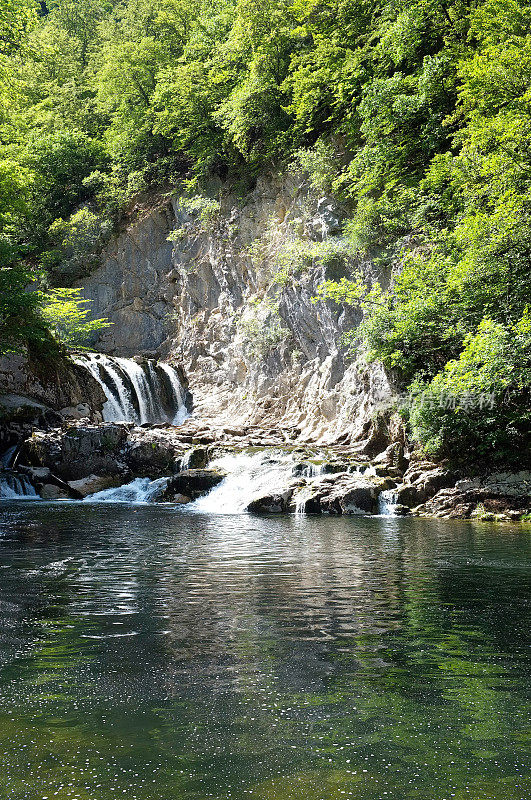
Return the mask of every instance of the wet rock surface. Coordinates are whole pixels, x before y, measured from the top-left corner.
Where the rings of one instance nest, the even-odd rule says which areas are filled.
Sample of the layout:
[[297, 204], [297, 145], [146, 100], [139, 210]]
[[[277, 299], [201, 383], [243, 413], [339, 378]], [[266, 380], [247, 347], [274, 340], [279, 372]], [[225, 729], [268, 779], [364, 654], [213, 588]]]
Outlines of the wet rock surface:
[[163, 498], [170, 500], [175, 497], [179, 498], [177, 502], [186, 502], [186, 498], [193, 499], [205, 494], [220, 483], [226, 477], [225, 473], [218, 470], [198, 469], [189, 469], [181, 472], [170, 480]]
[[[223, 481], [228, 471], [216, 466], [216, 460], [228, 455], [263, 453], [260, 462], [264, 475], [272, 474], [267, 490], [250, 495], [246, 510], [255, 513], [301, 513], [346, 515], [383, 513], [399, 516], [409, 513], [452, 518], [498, 519], [518, 519], [531, 512], [531, 472], [497, 473], [471, 478], [460, 475], [446, 464], [436, 464], [409, 457], [405, 449], [394, 442], [371, 461], [360, 451], [359, 443], [343, 444], [325, 448], [300, 442], [297, 429], [213, 425], [201, 419], [189, 418], [181, 426], [163, 425], [135, 426], [129, 423], [93, 423], [88, 420], [73, 420], [46, 431], [33, 431], [20, 450], [17, 467], [40, 496], [48, 499], [81, 498], [138, 479], [168, 479], [165, 489], [156, 496], [157, 500], [186, 504], [206, 494]], [[286, 465], [275, 472], [278, 463]]]

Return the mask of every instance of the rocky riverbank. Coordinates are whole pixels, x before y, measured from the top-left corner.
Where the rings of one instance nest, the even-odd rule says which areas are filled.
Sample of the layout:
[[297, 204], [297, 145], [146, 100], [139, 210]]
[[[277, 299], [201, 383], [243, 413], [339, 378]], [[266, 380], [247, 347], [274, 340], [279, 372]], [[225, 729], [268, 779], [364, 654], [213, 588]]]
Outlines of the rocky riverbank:
[[397, 439], [375, 457], [368, 458], [359, 443], [321, 447], [300, 442], [298, 429], [218, 426], [191, 418], [179, 426], [136, 426], [129, 423], [96, 423], [86, 419], [68, 421], [47, 430], [35, 430], [19, 449], [16, 470], [5, 472], [0, 480], [15, 477], [30, 484], [35, 493], [45, 499], [79, 499], [143, 478], [151, 480], [164, 479], [155, 499], [183, 504], [191, 503], [230, 479], [230, 458], [246, 454], [254, 459], [254, 474], [260, 473], [261, 479], [254, 488], [251, 471], [244, 509], [253, 513], [380, 514], [517, 520], [531, 513], [531, 472], [499, 473], [469, 479], [443, 464], [430, 463], [409, 452], [396, 431]]

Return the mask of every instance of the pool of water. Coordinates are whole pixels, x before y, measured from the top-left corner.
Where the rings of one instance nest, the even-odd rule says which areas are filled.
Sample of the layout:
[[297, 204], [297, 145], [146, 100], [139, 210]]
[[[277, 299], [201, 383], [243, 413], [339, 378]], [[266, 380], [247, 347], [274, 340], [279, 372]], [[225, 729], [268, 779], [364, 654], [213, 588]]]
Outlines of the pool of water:
[[0, 512], [0, 799], [5, 800], [109, 800], [116, 798], [131, 800], [362, 800], [522, 800], [530, 795], [526, 758], [529, 726], [529, 527], [393, 518], [266, 517], [188, 514], [170, 506], [4, 503]]

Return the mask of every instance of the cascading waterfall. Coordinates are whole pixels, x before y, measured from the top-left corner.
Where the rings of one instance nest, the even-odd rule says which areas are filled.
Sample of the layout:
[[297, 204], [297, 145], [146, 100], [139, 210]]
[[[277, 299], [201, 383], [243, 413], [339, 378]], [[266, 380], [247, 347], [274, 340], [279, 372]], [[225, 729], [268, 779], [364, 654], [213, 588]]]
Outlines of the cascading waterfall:
[[173, 405], [176, 410], [174, 417], [172, 421], [174, 425], [178, 425], [182, 424], [189, 414], [186, 404], [186, 392], [180, 381], [176, 370], [169, 365], [163, 362], [159, 362], [157, 366], [160, 371], [165, 375], [170, 387], [170, 394], [172, 399]]
[[381, 492], [378, 497], [378, 514], [382, 516], [397, 516], [396, 511], [396, 507], [398, 503], [398, 496], [396, 490], [389, 489]]
[[151, 360], [141, 363], [129, 359], [107, 356], [102, 354], [90, 353], [74, 357], [75, 363], [87, 369], [103, 389], [106, 399], [103, 409], [103, 420], [110, 422], [125, 421], [137, 424], [151, 423], [160, 424], [169, 422], [176, 425], [180, 425], [189, 414], [185, 404], [186, 394], [176, 370], [168, 364], [158, 363]]
[[228, 472], [227, 477], [207, 495], [187, 505], [186, 509], [204, 513], [223, 514], [236, 514], [244, 512], [252, 500], [269, 492], [278, 492], [280, 487], [287, 486], [292, 479], [293, 460], [291, 456], [277, 451], [248, 454], [227, 455], [213, 461], [210, 466]]
[[35, 489], [26, 475], [13, 472], [4, 474], [0, 478], [0, 499], [9, 500], [31, 499], [37, 497]]
[[5, 468], [10, 468], [14, 459], [15, 454], [19, 446], [15, 445], [4, 452], [0, 457], [0, 465]]
[[18, 445], [14, 445], [0, 455], [0, 466], [3, 470], [0, 473], [0, 499], [16, 500], [34, 498], [37, 496], [34, 488], [28, 477], [24, 474], [16, 471], [12, 469], [16, 454], [19, 448]]
[[310, 478], [317, 477], [323, 474], [324, 468], [324, 464], [319, 464], [311, 462], [304, 467], [302, 471], [302, 476]]
[[166, 489], [169, 478], [161, 478], [153, 480], [149, 478], [137, 478], [128, 484], [95, 493], [86, 497], [83, 502], [94, 503], [147, 503], [156, 499]]

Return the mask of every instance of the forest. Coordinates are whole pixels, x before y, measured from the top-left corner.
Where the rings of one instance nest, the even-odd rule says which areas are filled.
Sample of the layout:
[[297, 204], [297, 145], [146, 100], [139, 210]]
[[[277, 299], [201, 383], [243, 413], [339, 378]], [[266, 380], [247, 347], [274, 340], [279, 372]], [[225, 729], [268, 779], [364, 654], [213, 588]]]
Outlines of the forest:
[[[363, 323], [349, 336], [348, 346], [369, 361], [380, 360], [413, 399], [405, 410], [413, 437], [432, 455], [519, 462], [529, 442], [531, 417], [531, 4], [517, 0], [45, 0], [0, 0], [0, 354], [26, 347], [39, 357], [60, 347], [61, 318], [89, 329], [104, 322], [85, 322], [72, 282], [81, 280], [139, 193], [185, 185], [192, 196], [213, 175], [245, 192], [264, 171], [300, 169], [318, 193], [334, 196], [349, 211], [343, 233], [353, 256], [351, 277], [321, 285], [321, 295], [364, 310]], [[391, 275], [387, 288], [368, 282], [355, 266], [368, 260]]]

